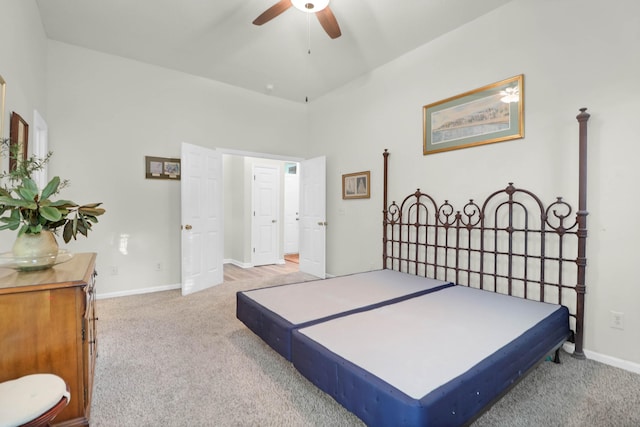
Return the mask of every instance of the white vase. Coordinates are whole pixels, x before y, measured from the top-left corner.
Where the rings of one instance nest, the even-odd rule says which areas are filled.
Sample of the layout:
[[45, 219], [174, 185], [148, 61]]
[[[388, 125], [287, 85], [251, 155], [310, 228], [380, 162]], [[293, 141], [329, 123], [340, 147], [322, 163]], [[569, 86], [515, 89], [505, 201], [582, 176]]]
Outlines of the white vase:
[[44, 230], [39, 233], [33, 234], [25, 233], [18, 237], [15, 242], [13, 248], [13, 255], [19, 268], [23, 270], [36, 270], [49, 268], [55, 264], [59, 249], [55, 236], [51, 231]]

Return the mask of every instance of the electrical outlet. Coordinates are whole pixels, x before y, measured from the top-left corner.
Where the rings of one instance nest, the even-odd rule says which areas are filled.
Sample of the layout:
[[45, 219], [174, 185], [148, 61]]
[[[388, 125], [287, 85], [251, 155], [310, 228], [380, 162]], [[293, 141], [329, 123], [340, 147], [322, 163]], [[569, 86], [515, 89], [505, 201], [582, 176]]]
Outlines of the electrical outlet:
[[156, 271], [161, 271], [162, 269], [162, 264], [161, 262], [157, 262], [155, 267]]
[[113, 275], [118, 275], [118, 267], [116, 266], [110, 266], [110, 274]]
[[610, 311], [610, 327], [613, 328], [623, 330], [624, 328], [624, 313], [620, 312], [612, 311]]

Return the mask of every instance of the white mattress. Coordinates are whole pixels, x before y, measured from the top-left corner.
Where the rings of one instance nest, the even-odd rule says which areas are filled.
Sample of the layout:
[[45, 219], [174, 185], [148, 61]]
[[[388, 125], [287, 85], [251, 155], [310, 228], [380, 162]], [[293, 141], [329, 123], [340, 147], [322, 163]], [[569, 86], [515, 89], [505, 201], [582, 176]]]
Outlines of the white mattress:
[[385, 381], [409, 396], [419, 399], [439, 386], [459, 376], [534, 326], [561, 306], [531, 301], [462, 286], [454, 286], [436, 292], [372, 310], [359, 313], [300, 329], [300, 333], [312, 339], [326, 348]]
[[321, 280], [247, 291], [243, 293], [264, 307], [276, 313], [293, 324], [300, 324], [305, 322], [322, 318], [343, 312], [444, 285], [446, 282], [399, 272], [392, 270], [378, 270], [369, 272], [337, 277], [325, 280]]

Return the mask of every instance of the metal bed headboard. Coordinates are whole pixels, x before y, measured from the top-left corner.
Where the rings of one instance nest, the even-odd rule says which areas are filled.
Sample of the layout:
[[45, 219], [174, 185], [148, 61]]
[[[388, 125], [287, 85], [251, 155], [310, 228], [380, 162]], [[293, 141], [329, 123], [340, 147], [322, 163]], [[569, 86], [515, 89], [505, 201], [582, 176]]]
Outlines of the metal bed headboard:
[[418, 189], [400, 202], [388, 204], [387, 192], [389, 151], [384, 151], [383, 269], [391, 269], [524, 298], [564, 305], [569, 308], [574, 334], [574, 357], [583, 358], [583, 337], [586, 251], [587, 123], [590, 116], [583, 107], [577, 117], [579, 124], [579, 206], [575, 215], [572, 207], [560, 197], [546, 206], [533, 192], [515, 187], [511, 182], [506, 188], [493, 192], [481, 203], [471, 200], [458, 211], [447, 200], [439, 204], [434, 198]]

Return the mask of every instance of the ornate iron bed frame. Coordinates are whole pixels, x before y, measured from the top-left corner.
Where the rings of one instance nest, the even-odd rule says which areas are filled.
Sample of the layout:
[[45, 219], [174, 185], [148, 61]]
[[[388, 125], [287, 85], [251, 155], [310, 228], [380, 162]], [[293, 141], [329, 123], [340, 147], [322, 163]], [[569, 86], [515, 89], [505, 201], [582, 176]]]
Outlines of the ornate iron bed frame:
[[561, 198], [547, 206], [532, 192], [517, 188], [511, 183], [504, 189], [494, 192], [480, 205], [472, 199], [458, 211], [447, 200], [439, 205], [434, 198], [418, 189], [398, 204], [394, 201], [388, 205], [388, 150], [384, 151], [383, 268], [401, 271], [525, 298], [565, 305], [569, 308], [572, 324], [575, 357], [584, 359], [583, 340], [585, 278], [586, 263], [587, 125], [590, 116], [583, 107], [577, 117], [579, 124], [579, 207], [574, 220], [572, 207]]

